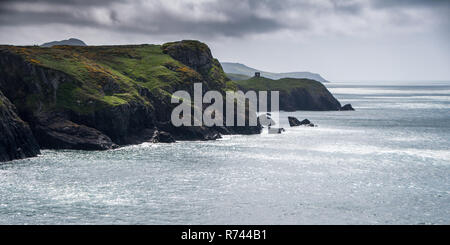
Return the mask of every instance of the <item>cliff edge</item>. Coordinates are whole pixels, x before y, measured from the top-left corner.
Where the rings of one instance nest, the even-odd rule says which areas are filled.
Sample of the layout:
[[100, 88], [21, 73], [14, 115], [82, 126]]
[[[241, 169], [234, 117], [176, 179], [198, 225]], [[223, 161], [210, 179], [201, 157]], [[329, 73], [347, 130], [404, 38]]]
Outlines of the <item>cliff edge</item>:
[[7, 161], [35, 156], [40, 153], [39, 146], [36, 141], [29, 126], [17, 116], [15, 106], [0, 92], [0, 161]]
[[197, 41], [188, 40], [158, 45], [85, 46], [54, 46], [49, 48], [33, 46], [0, 46], [0, 90], [17, 107], [17, 115], [30, 125], [31, 130], [41, 148], [58, 149], [104, 150], [116, 148], [121, 145], [134, 144], [149, 141], [154, 142], [162, 139], [157, 135], [168, 135], [167, 139], [192, 140], [209, 140], [218, 138], [222, 134], [255, 134], [261, 131], [261, 126], [235, 128], [231, 127], [174, 127], [170, 122], [171, 111], [177, 105], [170, 103], [172, 93], [178, 90], [184, 90], [192, 93], [194, 83], [202, 83], [204, 90], [214, 90], [226, 93], [228, 80], [218, 61], [214, 59], [207, 45]]

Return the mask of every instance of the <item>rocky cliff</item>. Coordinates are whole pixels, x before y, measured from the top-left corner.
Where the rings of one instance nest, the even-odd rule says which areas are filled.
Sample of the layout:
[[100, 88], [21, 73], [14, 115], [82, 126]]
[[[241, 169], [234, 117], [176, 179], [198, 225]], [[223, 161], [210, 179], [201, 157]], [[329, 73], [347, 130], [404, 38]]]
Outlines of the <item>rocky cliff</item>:
[[0, 161], [7, 161], [35, 156], [40, 153], [39, 147], [28, 125], [17, 116], [15, 106], [0, 92]]
[[148, 141], [154, 142], [162, 139], [203, 140], [215, 139], [222, 134], [244, 133], [249, 134], [260, 133], [261, 126], [239, 128], [227, 127], [174, 127], [170, 122], [171, 111], [177, 104], [170, 104], [171, 94], [178, 90], [192, 91], [194, 83], [202, 83], [204, 90], [215, 90], [225, 92], [229, 80], [225, 75], [218, 61], [212, 57], [211, 52], [206, 45], [197, 41], [181, 41], [161, 45], [89, 46], [54, 46], [50, 48], [34, 47], [0, 46], [0, 90], [17, 108], [18, 115], [30, 125], [31, 131], [42, 148], [65, 149], [103, 150], [115, 148], [120, 145], [133, 144]]
[[[189, 127], [174, 127], [171, 122], [171, 113], [177, 104], [170, 103], [173, 92], [180, 90], [188, 91], [193, 98], [193, 83], [202, 83], [203, 91], [214, 90], [224, 94], [229, 90], [280, 90], [280, 110], [340, 110], [340, 104], [321, 83], [306, 79], [286, 79], [274, 80], [263, 78], [253, 78], [243, 81], [234, 82], [227, 78], [218, 60], [213, 57], [207, 45], [197, 41], [181, 41], [157, 45], [87, 46], [55, 46], [49, 47], [27, 46], [0, 46], [0, 66], [1, 118], [0, 161], [33, 156], [39, 153], [39, 148], [56, 149], [105, 150], [129, 144], [135, 144], [145, 142], [172, 142], [176, 140], [211, 140], [219, 138], [221, 134], [257, 134], [261, 132], [261, 126], [230, 127], [205, 127], [201, 126]], [[225, 115], [215, 115], [225, 122]], [[203, 105], [203, 110], [209, 105]]]
[[[306, 79], [286, 78], [275, 80], [263, 77], [254, 77], [247, 80], [236, 81], [238, 87], [245, 91], [251, 90], [262, 91], [279, 91], [279, 109], [286, 111], [307, 110], [318, 111], [337, 110], [341, 110], [341, 104], [328, 90], [323, 84], [317, 81]], [[268, 99], [268, 103], [270, 103], [270, 99]]]

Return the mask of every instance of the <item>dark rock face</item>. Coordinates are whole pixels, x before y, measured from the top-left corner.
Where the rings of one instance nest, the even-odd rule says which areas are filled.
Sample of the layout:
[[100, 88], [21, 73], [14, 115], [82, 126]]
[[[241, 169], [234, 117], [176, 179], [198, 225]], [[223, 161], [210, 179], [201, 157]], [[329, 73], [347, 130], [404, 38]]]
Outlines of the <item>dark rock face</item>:
[[169, 54], [173, 58], [190, 67], [197, 71], [202, 75], [206, 75], [212, 66], [213, 61], [213, 57], [210, 50], [207, 45], [194, 40], [182, 40], [184, 41], [169, 43], [162, 45], [163, 52]]
[[[309, 111], [337, 111], [341, 109], [341, 104], [329, 91], [322, 83], [313, 80], [305, 79], [284, 78], [278, 80], [274, 80], [263, 77], [254, 77], [247, 80], [238, 81], [237, 86], [245, 92], [254, 90], [257, 91], [279, 91], [279, 110], [288, 111], [308, 110]], [[271, 109], [271, 93], [267, 93], [268, 97], [267, 102]]]
[[171, 143], [175, 142], [175, 140], [170, 133], [162, 131], [155, 131], [153, 138], [153, 142], [167, 143]]
[[289, 124], [291, 127], [305, 125], [305, 126], [309, 126], [313, 127], [315, 126], [314, 124], [309, 121], [311, 120], [305, 119], [301, 121], [300, 122], [297, 118], [289, 116], [288, 118]]
[[[0, 53], [0, 65], [5, 68], [0, 71], [0, 89], [6, 93], [16, 104], [19, 116], [29, 124], [41, 148], [52, 149], [101, 150], [111, 149], [118, 146], [110, 139], [112, 138], [121, 144], [125, 143], [131, 128], [137, 130], [143, 129], [152, 120], [148, 120], [149, 116], [145, 117], [142, 107], [127, 104], [121, 107], [109, 107], [87, 114], [82, 115], [70, 110], [62, 110], [55, 108], [45, 108], [45, 103], [54, 106], [58, 104], [57, 93], [58, 88], [75, 79], [68, 75], [58, 71], [36, 66], [26, 62], [16, 55], [4, 51]], [[28, 102], [30, 97], [38, 98], [32, 104]], [[25, 80], [31, 78], [34, 80]]]
[[296, 126], [302, 125], [301, 124], [301, 122], [295, 117], [293, 117], [289, 116], [288, 119], [289, 124], [291, 127]]
[[354, 111], [354, 109], [351, 104], [344, 104], [346, 105], [342, 106], [340, 110], [345, 111]]
[[310, 125], [313, 124], [309, 121], [311, 120], [305, 119], [301, 121], [300, 124], [301, 125]]
[[175, 127], [169, 122], [165, 123], [159, 124], [158, 128], [166, 132], [170, 132], [171, 136], [176, 140], [213, 140], [221, 138], [221, 133], [228, 134], [233, 133], [227, 129], [222, 130], [216, 127], [192, 126], [188, 126], [190, 127], [185, 126]]
[[341, 105], [337, 99], [324, 87], [323, 91], [317, 92], [312, 92], [307, 89], [300, 88], [290, 91], [290, 93], [280, 92], [279, 99], [279, 104], [280, 110], [289, 111], [306, 110], [317, 111], [340, 110]]
[[98, 150], [106, 150], [116, 148], [118, 147], [109, 137], [96, 129], [88, 127], [84, 125], [80, 125], [65, 119], [59, 115], [53, 114], [40, 114], [37, 122], [34, 126], [34, 132], [43, 148], [60, 149]]
[[14, 105], [5, 97], [0, 90], [0, 162], [7, 161], [35, 156], [40, 153], [39, 145], [37, 143], [28, 124], [23, 121], [17, 116]]
[[[89, 127], [97, 129], [106, 135], [111, 138], [111, 140], [117, 144], [122, 145], [141, 143], [147, 141], [146, 135], [142, 136], [142, 132], [147, 129], [153, 129], [155, 126], [155, 112], [149, 106], [138, 103], [130, 103], [113, 107], [109, 107], [87, 114], [81, 114], [72, 112], [68, 113], [68, 119], [79, 124], [85, 125]], [[141, 142], [137, 142], [135, 136], [142, 138]], [[164, 110], [166, 108], [160, 108]]]
[[[202, 83], [204, 90], [215, 90], [220, 91], [224, 89], [226, 81], [229, 80], [224, 73], [218, 60], [213, 57], [210, 50], [207, 45], [195, 40], [183, 40], [183, 41], [167, 43], [162, 46], [163, 52], [169, 55], [173, 58], [188, 66], [200, 74], [203, 78]], [[250, 126], [240, 127], [236, 126], [214, 127], [183, 127], [168, 129], [166, 128], [165, 130], [174, 134], [175, 138], [185, 140], [191, 140], [196, 138], [202, 140], [207, 140], [220, 138], [220, 134], [257, 134], [261, 133], [262, 127], [258, 122], [257, 126]], [[247, 116], [246, 119], [246, 125], [249, 125]], [[237, 112], [235, 108], [235, 118], [237, 114]], [[222, 116], [224, 120], [226, 120], [225, 116]], [[249, 113], [246, 110], [246, 115]]]

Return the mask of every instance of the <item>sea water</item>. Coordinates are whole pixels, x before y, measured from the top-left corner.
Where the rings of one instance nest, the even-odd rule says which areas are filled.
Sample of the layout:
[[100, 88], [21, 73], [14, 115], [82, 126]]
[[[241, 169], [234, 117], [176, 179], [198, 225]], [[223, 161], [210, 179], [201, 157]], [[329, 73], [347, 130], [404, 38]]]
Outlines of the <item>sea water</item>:
[[[326, 86], [344, 104], [350, 102], [357, 111], [310, 112], [306, 111], [280, 112], [281, 125], [287, 129], [285, 133], [245, 136], [224, 136], [222, 140], [201, 142], [189, 141], [166, 144], [146, 143], [103, 152], [43, 150], [39, 157], [0, 164], [0, 224], [450, 224], [450, 82], [391, 83], [331, 83]], [[301, 120], [307, 118], [319, 127], [289, 127], [286, 116], [294, 116]]]

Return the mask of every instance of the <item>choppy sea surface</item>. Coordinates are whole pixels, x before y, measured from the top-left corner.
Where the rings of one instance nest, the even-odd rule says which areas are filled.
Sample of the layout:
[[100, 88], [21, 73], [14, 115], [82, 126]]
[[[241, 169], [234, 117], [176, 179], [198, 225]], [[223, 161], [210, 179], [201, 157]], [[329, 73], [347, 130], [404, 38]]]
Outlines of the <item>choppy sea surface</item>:
[[[43, 150], [39, 157], [0, 164], [0, 224], [450, 224], [450, 82], [389, 83], [333, 83], [326, 86], [343, 104], [351, 103], [356, 110], [352, 112], [280, 112], [280, 118], [286, 132], [280, 135], [266, 134], [247, 136], [225, 136], [222, 140], [205, 142], [180, 142], [172, 144], [144, 144], [101, 152]], [[289, 115], [309, 119], [319, 127], [289, 127], [286, 120]]]

